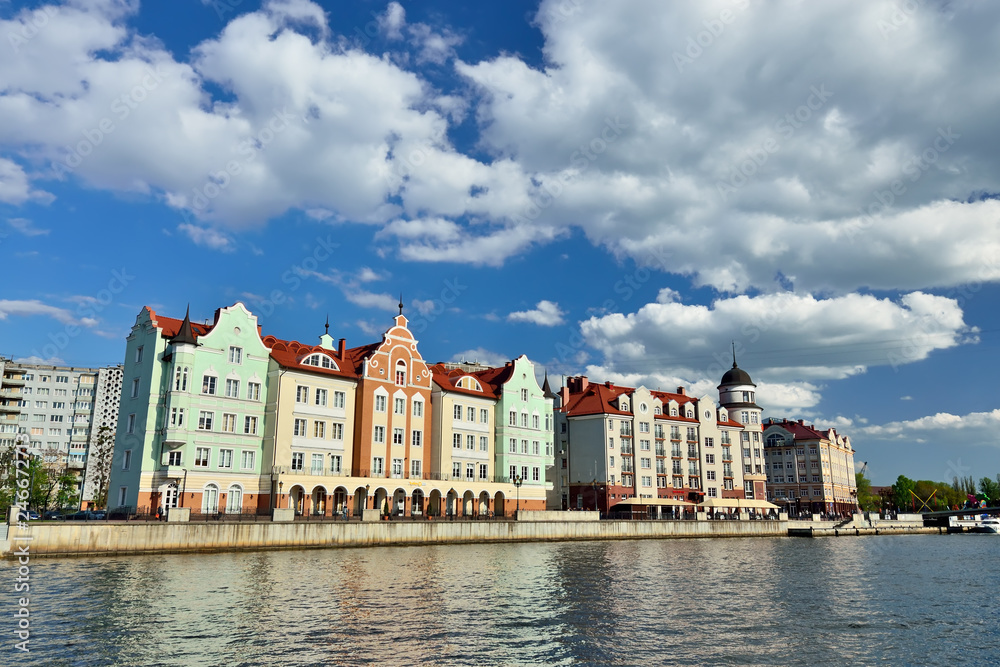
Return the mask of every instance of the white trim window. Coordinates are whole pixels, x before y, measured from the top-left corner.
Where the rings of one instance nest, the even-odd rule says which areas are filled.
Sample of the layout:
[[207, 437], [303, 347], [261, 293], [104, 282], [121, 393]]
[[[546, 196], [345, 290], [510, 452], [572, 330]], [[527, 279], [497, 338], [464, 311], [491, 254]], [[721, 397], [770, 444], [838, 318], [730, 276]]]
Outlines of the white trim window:
[[213, 395], [216, 395], [217, 379], [214, 375], [204, 374], [203, 379], [202, 394]]
[[411, 446], [418, 447], [422, 446], [422, 431], [416, 430], [411, 433]]
[[199, 416], [198, 429], [209, 431], [213, 430], [214, 412], [208, 411], [200, 411]]
[[235, 346], [230, 346], [228, 353], [228, 360], [230, 364], [241, 365], [243, 356], [243, 348]]
[[344, 408], [346, 399], [346, 393], [341, 391], [334, 391], [334, 395], [333, 408]]
[[240, 398], [240, 381], [237, 379], [227, 379], [226, 382], [225, 396], [229, 398]]
[[317, 389], [315, 395], [315, 405], [318, 406], [323, 407], [327, 406], [328, 394], [328, 389]]
[[210, 449], [205, 447], [196, 447], [194, 467], [208, 467], [210, 462]]
[[258, 417], [254, 416], [245, 416], [245, 422], [244, 433], [250, 435], [256, 435], [258, 428]]
[[309, 394], [309, 386], [296, 386], [296, 403], [303, 404], [308, 404]]
[[307, 419], [300, 419], [296, 418], [293, 422], [293, 436], [305, 437], [307, 429]]
[[247, 399], [254, 401], [260, 401], [260, 396], [261, 384], [254, 382], [248, 382], [247, 389]]

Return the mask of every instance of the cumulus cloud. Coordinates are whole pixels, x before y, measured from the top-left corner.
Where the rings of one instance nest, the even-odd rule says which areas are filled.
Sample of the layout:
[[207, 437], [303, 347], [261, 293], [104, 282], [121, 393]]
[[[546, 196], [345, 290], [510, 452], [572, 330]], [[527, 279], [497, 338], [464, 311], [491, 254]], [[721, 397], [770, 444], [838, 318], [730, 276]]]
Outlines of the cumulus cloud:
[[1000, 446], [996, 437], [997, 430], [1000, 425], [1000, 409], [989, 412], [975, 412], [962, 415], [957, 415], [943, 412], [908, 421], [896, 421], [881, 425], [866, 426], [857, 430], [867, 438], [873, 440], [895, 440], [923, 442], [942, 442], [947, 443], [959, 441], [964, 445]]
[[526, 322], [548, 327], [560, 325], [564, 323], [563, 315], [566, 313], [560, 309], [557, 303], [546, 300], [538, 301], [535, 309], [524, 311], [511, 312], [507, 317], [508, 321], [515, 322]]
[[510, 359], [502, 354], [480, 347], [478, 348], [470, 349], [454, 354], [449, 361], [458, 362], [476, 362], [493, 367], [498, 367], [502, 366]]
[[232, 239], [224, 233], [212, 228], [193, 225], [191, 224], [183, 223], [178, 226], [178, 230], [188, 237], [194, 244], [223, 252], [233, 252], [235, 249], [235, 245]]
[[21, 166], [12, 160], [0, 157], [0, 202], [16, 205], [20, 205], [32, 199], [47, 202], [51, 201], [52, 197], [50, 193], [32, 188], [29, 177]]
[[[732, 365], [734, 341], [740, 367], [749, 371], [758, 385], [757, 399], [772, 414], [795, 414], [819, 404], [824, 381], [847, 378], [875, 366], [897, 367], [924, 359], [935, 351], [978, 341], [978, 329], [967, 325], [957, 300], [913, 291], [896, 300], [856, 294], [826, 298], [786, 293], [721, 298], [709, 305], [686, 305], [672, 301], [649, 303], [633, 313], [615, 313], [590, 318], [579, 325], [583, 345], [602, 354], [602, 362], [586, 367], [591, 377], [656, 387], [691, 385], [699, 392], [712, 393], [723, 373]], [[564, 357], [574, 351], [566, 347]]]
[[380, 14], [377, 19], [379, 27], [382, 32], [387, 38], [397, 40], [402, 39], [403, 36], [401, 31], [405, 24], [405, 10], [400, 3], [394, 1], [389, 3], [384, 13]]
[[24, 317], [29, 316], [44, 316], [52, 318], [65, 325], [72, 325], [92, 327], [97, 325], [97, 320], [90, 317], [79, 317], [70, 310], [46, 304], [39, 300], [12, 300], [2, 299], [0, 303], [0, 320], [5, 320], [12, 316]]
[[9, 226], [22, 235], [31, 237], [50, 234], [50, 230], [37, 228], [31, 220], [24, 218], [8, 218], [7, 222]]

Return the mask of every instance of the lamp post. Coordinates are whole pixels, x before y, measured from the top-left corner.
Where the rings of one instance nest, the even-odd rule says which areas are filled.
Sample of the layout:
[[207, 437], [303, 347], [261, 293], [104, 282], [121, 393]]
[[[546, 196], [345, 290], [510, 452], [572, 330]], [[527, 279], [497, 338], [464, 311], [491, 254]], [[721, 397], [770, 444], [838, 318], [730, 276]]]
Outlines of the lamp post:
[[279, 494], [278, 497], [278, 503], [279, 509], [281, 506], [281, 502], [283, 498], [283, 481], [279, 480], [278, 485]]
[[523, 482], [523, 478], [519, 475], [515, 475], [512, 481], [515, 487], [516, 491], [516, 501], [515, 520], [518, 516], [519, 512], [519, 490]]
[[365, 488], [365, 492], [364, 505], [363, 509], [367, 509], [368, 501], [370, 486], [369, 484], [366, 484]]

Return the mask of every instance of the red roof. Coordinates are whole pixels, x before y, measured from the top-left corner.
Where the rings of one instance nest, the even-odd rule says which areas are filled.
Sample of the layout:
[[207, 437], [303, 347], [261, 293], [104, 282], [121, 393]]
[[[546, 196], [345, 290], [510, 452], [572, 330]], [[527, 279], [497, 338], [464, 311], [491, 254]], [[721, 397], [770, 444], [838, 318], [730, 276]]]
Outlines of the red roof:
[[[161, 330], [164, 338], [172, 338], [178, 334], [183, 320], [159, 315], [152, 308], [147, 306], [146, 308], [149, 312], [151, 321]], [[202, 324], [191, 322], [192, 329], [197, 336], [201, 336], [206, 334], [213, 328], [214, 324]]]
[[[263, 339], [264, 345], [270, 348], [270, 356], [283, 367], [322, 375], [326, 375], [356, 379], [357, 375], [354, 369], [353, 363], [351, 359], [344, 360], [339, 357], [337, 351], [328, 349], [318, 345], [311, 346], [295, 341], [285, 341], [269, 335]], [[319, 353], [331, 358], [338, 367], [338, 369], [320, 367], [301, 363], [313, 353]]]
[[785, 420], [779, 421], [772, 420], [771, 422], [764, 425], [765, 429], [771, 426], [779, 426], [792, 434], [795, 440], [823, 439], [827, 437], [823, 432], [816, 430], [814, 426], [802, 424], [796, 421]]
[[[474, 374], [458, 369], [448, 370], [440, 363], [429, 367], [434, 382], [443, 389], [452, 392], [480, 397], [495, 398], [497, 397], [491, 385], [484, 382]], [[476, 379], [482, 387], [483, 391], [478, 391], [456, 386], [458, 381], [467, 376]]]

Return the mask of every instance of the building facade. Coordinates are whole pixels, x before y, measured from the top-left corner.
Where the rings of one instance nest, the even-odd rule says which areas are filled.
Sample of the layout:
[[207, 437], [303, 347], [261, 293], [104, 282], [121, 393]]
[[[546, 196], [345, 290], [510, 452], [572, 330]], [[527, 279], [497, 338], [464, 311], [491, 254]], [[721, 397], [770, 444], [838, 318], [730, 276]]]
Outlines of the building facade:
[[24, 379], [25, 371], [10, 359], [0, 357], [0, 446], [13, 447], [15, 443], [15, 436], [21, 431], [20, 416], [22, 409], [23, 390], [25, 385]]
[[732, 419], [743, 425], [741, 432], [731, 436], [738, 437], [740, 441], [733, 441], [732, 446], [740, 453], [741, 462], [735, 465], [743, 465], [744, 497], [752, 499], [766, 499], [766, 464], [763, 448], [762, 426], [763, 422], [762, 409], [756, 403], [756, 386], [748, 373], [737, 366], [734, 352], [733, 367], [724, 374], [719, 386], [720, 406], [727, 410]]
[[838, 434], [833, 428], [824, 431], [802, 421], [776, 420], [771, 419], [764, 424], [765, 459], [767, 463], [767, 483], [769, 500], [788, 508], [790, 514], [811, 513], [848, 514], [857, 510], [857, 493], [854, 462], [854, 453], [849, 437]]
[[[96, 498], [100, 482], [99, 455], [101, 429], [106, 429], [113, 440], [116, 430], [122, 390], [123, 366], [99, 368], [95, 391], [88, 440], [83, 484], [80, 490], [81, 506], [86, 510]], [[103, 483], [108, 484], [110, 479], [105, 479]]]

